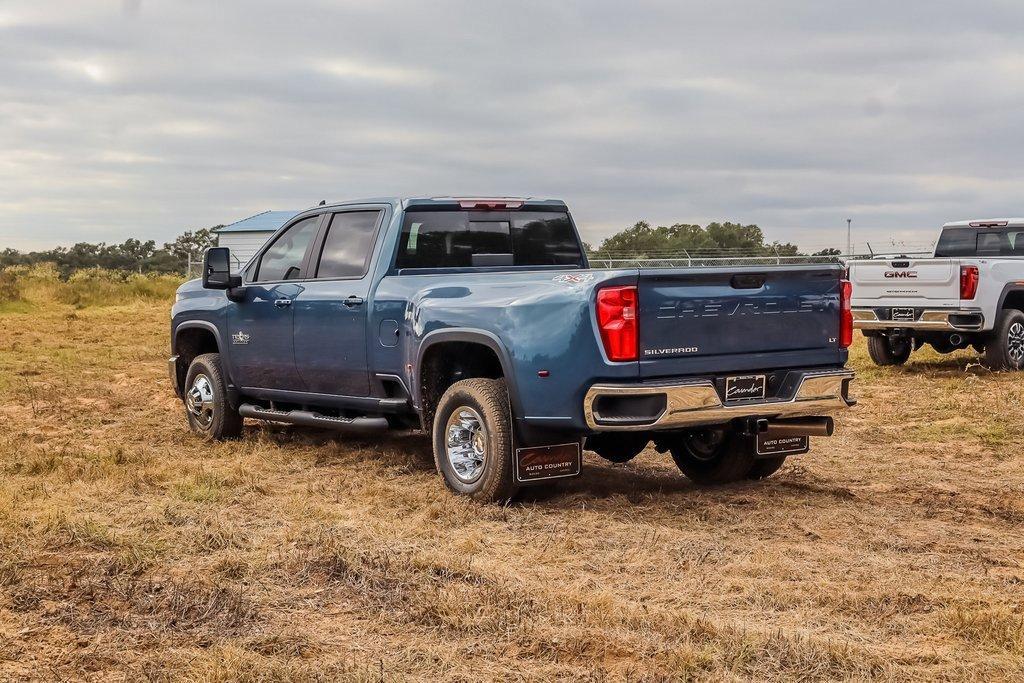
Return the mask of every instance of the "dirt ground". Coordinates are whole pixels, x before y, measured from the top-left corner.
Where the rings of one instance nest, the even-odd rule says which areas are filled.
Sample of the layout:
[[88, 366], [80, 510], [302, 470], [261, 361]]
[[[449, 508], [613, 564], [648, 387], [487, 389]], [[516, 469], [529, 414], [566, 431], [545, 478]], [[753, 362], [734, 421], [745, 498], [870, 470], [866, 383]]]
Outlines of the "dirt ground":
[[210, 445], [190, 435], [166, 377], [167, 306], [140, 304], [114, 308], [52, 307], [0, 315], [0, 679], [271, 681], [310, 680], [615, 680], [1024, 679], [1024, 374], [990, 373], [970, 354], [917, 353], [904, 369], [871, 367], [860, 336], [853, 353], [859, 406], [838, 419], [837, 436], [820, 440], [767, 481], [700, 490], [683, 479], [666, 456], [649, 451], [627, 465], [612, 465], [589, 453], [581, 477], [506, 507], [482, 506], [448, 495], [432, 467], [428, 439], [416, 433], [358, 442], [325, 432], [250, 424], [239, 442]]

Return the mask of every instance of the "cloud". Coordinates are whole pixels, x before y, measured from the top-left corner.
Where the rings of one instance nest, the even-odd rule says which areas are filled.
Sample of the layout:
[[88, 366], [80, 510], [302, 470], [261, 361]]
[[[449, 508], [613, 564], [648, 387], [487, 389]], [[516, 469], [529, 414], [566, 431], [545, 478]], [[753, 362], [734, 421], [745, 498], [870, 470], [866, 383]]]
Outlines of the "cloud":
[[267, 209], [302, 207], [327, 199], [411, 193], [559, 196], [569, 201], [588, 241], [593, 243], [642, 217], [657, 223], [733, 220], [759, 223], [771, 238], [815, 248], [845, 245], [846, 218], [852, 218], [856, 241], [931, 239], [941, 221], [974, 216], [1020, 214], [1018, 153], [1024, 138], [1018, 119], [1024, 105], [1024, 49], [1018, 38], [1024, 17], [1020, 3], [934, 1], [836, 3], [736, 0], [715, 3], [612, 0], [383, 2], [232, 0], [210, 3], [9, 0], [0, 11], [0, 246], [27, 248], [132, 237], [168, 240], [185, 229], [223, 223]]
[[428, 71], [416, 68], [390, 66], [381, 64], [377, 64], [350, 59], [333, 59], [314, 62], [314, 68], [327, 74], [344, 80], [363, 81], [385, 85], [412, 86], [426, 87], [434, 80], [433, 75]]

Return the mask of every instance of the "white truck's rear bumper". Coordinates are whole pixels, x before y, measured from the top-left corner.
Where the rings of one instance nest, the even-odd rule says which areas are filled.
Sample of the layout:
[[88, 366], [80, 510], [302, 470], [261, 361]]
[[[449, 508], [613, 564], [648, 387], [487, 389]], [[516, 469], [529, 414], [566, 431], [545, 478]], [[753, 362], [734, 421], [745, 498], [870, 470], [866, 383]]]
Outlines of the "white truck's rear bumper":
[[[903, 329], [929, 331], [948, 331], [971, 332], [983, 330], [984, 324], [984, 316], [980, 310], [932, 309], [907, 307], [863, 308], [853, 307], [854, 328], [865, 330]], [[895, 310], [906, 312], [913, 310], [914, 318], [908, 317], [897, 319], [886, 318]], [[878, 311], [883, 311], [881, 318]]]

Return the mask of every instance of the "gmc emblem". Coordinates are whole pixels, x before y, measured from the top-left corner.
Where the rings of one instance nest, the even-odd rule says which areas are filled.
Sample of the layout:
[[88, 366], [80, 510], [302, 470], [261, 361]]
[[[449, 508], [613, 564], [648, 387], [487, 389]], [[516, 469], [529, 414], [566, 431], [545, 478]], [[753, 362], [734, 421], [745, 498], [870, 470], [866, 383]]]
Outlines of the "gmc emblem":
[[917, 271], [886, 271], [883, 277], [890, 279], [914, 279], [918, 277]]

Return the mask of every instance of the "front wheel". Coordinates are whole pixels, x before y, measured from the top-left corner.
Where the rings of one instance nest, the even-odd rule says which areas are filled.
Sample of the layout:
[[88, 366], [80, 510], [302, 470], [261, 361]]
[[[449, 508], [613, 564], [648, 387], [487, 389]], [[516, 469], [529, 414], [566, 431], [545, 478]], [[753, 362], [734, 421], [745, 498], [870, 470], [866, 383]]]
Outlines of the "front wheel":
[[190, 364], [186, 378], [184, 401], [189, 427], [194, 432], [210, 439], [219, 440], [235, 438], [241, 434], [243, 419], [230, 404], [227, 398], [226, 384], [221, 367], [220, 355], [216, 353], [198, 355]]
[[755, 455], [752, 443], [733, 430], [724, 428], [703, 428], [685, 432], [669, 445], [670, 453], [678, 468], [694, 483], [703, 486], [719, 485], [745, 479], [750, 475], [755, 464]]
[[902, 365], [908, 360], [912, 350], [912, 341], [908, 338], [896, 338], [880, 335], [868, 337], [868, 349], [869, 355], [875, 364], [881, 366]]
[[1024, 368], [1024, 312], [1013, 309], [1002, 310], [985, 348], [985, 361], [987, 366], [995, 370], [1019, 370]]
[[482, 502], [506, 502], [518, 491], [513, 471], [511, 419], [507, 391], [503, 380], [475, 378], [457, 382], [447, 389], [441, 398], [434, 416], [432, 430], [436, 466], [450, 490]]

